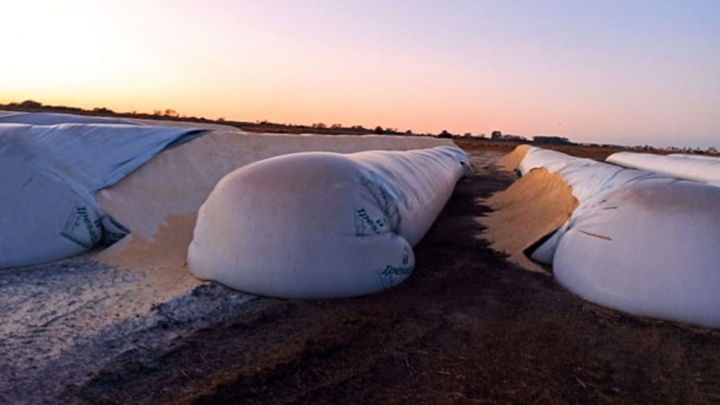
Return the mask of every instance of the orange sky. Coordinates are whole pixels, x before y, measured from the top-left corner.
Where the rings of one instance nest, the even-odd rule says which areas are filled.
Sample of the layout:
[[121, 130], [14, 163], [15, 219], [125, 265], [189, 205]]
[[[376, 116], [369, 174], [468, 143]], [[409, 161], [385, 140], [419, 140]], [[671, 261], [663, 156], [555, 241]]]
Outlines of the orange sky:
[[0, 104], [27, 100], [91, 108], [104, 106], [121, 112], [172, 108], [184, 115], [303, 124], [316, 123], [393, 127], [421, 132], [488, 133], [494, 130], [524, 135], [550, 134], [567, 136], [576, 141], [663, 145], [720, 146], [720, 28], [720, 3], [709, 1], [622, 2], [528, 1], [384, 1], [342, 2], [326, 0], [305, 1], [141, 0], [75, 1], [27, 0], [4, 5], [0, 20], [4, 51], [0, 67]]

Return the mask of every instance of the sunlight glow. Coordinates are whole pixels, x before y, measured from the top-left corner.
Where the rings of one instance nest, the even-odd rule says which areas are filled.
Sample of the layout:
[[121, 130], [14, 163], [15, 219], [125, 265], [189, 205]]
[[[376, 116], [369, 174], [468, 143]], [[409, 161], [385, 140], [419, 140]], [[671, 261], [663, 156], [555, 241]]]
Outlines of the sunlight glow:
[[187, 115], [254, 121], [263, 119], [284, 123], [309, 124], [316, 122], [392, 127], [423, 132], [488, 133], [494, 130], [525, 135], [552, 134], [588, 141], [705, 144], [720, 142], [720, 90], [719, 5], [713, 1], [666, 2], [657, 7], [640, 2], [620, 3], [559, 1], [545, 6], [528, 1], [504, 2], [429, 1], [421, 4], [409, 0], [344, 3], [322, 0], [310, 3], [279, 0], [255, 1], [129, 0], [90, 1], [26, 0], [6, 3], [0, 15], [0, 34], [5, 39], [0, 64], [0, 104], [33, 99], [43, 103], [147, 112], [168, 107]]

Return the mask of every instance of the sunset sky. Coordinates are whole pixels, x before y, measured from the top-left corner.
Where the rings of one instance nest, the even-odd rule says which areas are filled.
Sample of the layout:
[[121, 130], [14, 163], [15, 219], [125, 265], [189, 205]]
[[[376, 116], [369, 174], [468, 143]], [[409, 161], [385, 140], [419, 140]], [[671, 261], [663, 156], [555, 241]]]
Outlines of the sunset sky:
[[105, 107], [118, 111], [151, 112], [155, 109], [173, 109], [182, 114], [249, 121], [263, 120], [299, 124], [317, 123], [392, 127], [418, 132], [489, 133], [494, 130], [531, 137], [537, 134], [566, 136], [580, 142], [720, 147], [720, 1], [606, 0], [590, 1], [484, 0], [283, 0], [25, 0], [4, 2], [0, 10], [1, 57], [0, 62], [0, 103], [31, 100], [86, 108]]

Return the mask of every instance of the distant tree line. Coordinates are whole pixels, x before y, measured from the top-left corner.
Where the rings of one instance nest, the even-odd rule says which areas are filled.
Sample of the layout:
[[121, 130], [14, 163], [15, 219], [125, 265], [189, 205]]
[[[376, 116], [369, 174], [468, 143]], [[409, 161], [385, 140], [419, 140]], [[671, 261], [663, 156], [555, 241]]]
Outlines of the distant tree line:
[[[67, 113], [83, 115], [108, 116], [147, 119], [179, 120], [202, 123], [217, 123], [236, 127], [251, 132], [304, 133], [339, 134], [354, 134], [358, 135], [367, 134], [433, 136], [443, 138], [449, 138], [486, 139], [485, 134], [475, 135], [468, 132], [461, 136], [444, 129], [439, 134], [415, 133], [411, 130], [401, 131], [396, 128], [377, 126], [373, 129], [358, 125], [346, 127], [338, 123], [334, 123], [330, 125], [320, 122], [309, 125], [302, 125], [278, 123], [273, 123], [266, 120], [258, 120], [254, 123], [248, 122], [227, 120], [223, 118], [213, 120], [200, 117], [182, 115], [172, 108], [153, 110], [152, 114], [134, 112], [130, 113], [116, 112], [105, 107], [98, 107], [88, 110], [75, 107], [46, 105], [33, 100], [27, 100], [20, 103], [10, 103], [6, 105], [0, 105], [3, 109], [33, 112], [42, 112]], [[556, 136], [534, 136], [532, 142], [540, 144], [573, 144], [567, 138]], [[499, 131], [493, 131], [490, 139], [498, 141], [523, 142], [530, 143], [528, 139], [519, 135], [504, 135]]]
[[[46, 105], [33, 100], [26, 100], [20, 103], [12, 102], [4, 105], [0, 103], [0, 109], [27, 112], [47, 112], [97, 116], [108, 116], [130, 118], [183, 121], [212, 124], [221, 124], [236, 127], [249, 132], [268, 132], [298, 134], [303, 133], [336, 134], [361, 135], [366, 134], [429, 136], [444, 138], [481, 140], [487, 140], [485, 134], [474, 135], [468, 132], [462, 135], [455, 134], [443, 129], [439, 134], [415, 133], [409, 129], [403, 132], [396, 128], [377, 126], [373, 129], [358, 125], [346, 127], [338, 123], [327, 125], [323, 123], [315, 123], [311, 125], [302, 125], [278, 123], [273, 123], [266, 120], [259, 120], [253, 123], [248, 122], [228, 120], [221, 118], [214, 120], [203, 117], [187, 116], [179, 114], [175, 109], [154, 110], [152, 114], [134, 112], [116, 112], [105, 107], [97, 107], [90, 110], [75, 107]], [[498, 130], [491, 132], [490, 140], [551, 145], [577, 145], [565, 137], [550, 135], [538, 135], [529, 140], [525, 136], [505, 134]], [[627, 150], [656, 150], [662, 152], [704, 153], [718, 156], [718, 151], [712, 147], [704, 151], [699, 148], [663, 148], [659, 149], [648, 146], [623, 147], [609, 144], [581, 144], [585, 146], [618, 147]]]
[[554, 136], [542, 136], [538, 135], [533, 137], [533, 143], [541, 144], [558, 145], [568, 145], [573, 143], [566, 137]]
[[498, 130], [491, 132], [491, 139], [498, 141], [507, 141], [528, 143], [550, 145], [570, 145], [575, 144], [566, 137], [545, 135], [536, 135], [530, 140], [524, 136], [518, 135], [502, 134], [502, 132]]
[[346, 127], [339, 123], [328, 125], [321, 122], [308, 125], [301, 125], [269, 122], [268, 120], [258, 120], [254, 123], [250, 122], [227, 120], [221, 117], [216, 120], [199, 117], [182, 115], [172, 108], [153, 110], [152, 114], [134, 112], [116, 112], [105, 107], [97, 107], [90, 110], [74, 107], [46, 105], [33, 100], [27, 100], [20, 103], [12, 102], [5, 105], [0, 104], [1, 109], [29, 112], [42, 112], [65, 113], [81, 115], [102, 116], [163, 120], [185, 121], [201, 123], [216, 123], [236, 127], [251, 132], [302, 133], [339, 134], [359, 135], [366, 134], [402, 135], [434, 136], [430, 134], [416, 134], [411, 130], [401, 131], [396, 128], [377, 126], [373, 129], [358, 125]]

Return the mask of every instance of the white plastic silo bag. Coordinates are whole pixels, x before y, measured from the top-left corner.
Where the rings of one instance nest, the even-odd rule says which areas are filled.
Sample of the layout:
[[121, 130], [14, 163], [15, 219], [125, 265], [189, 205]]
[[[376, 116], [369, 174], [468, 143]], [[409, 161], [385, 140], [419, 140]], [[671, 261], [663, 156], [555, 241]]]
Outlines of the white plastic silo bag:
[[[644, 169], [636, 170], [569, 156], [537, 148], [529, 148], [519, 168], [524, 172], [540, 167], [559, 173], [572, 189], [572, 193], [580, 202], [568, 221], [530, 254], [534, 260], [553, 265], [553, 271], [559, 282], [569, 290], [592, 302], [634, 314], [720, 328], [720, 199], [720, 189], [710, 185], [718, 172], [712, 168], [718, 161], [713, 158], [669, 157], [618, 152], [610, 161]], [[697, 180], [688, 181], [670, 178], [667, 174]]]
[[102, 237], [101, 214], [94, 204], [84, 196], [76, 192], [63, 181], [40, 171], [14, 156], [4, 156], [0, 164], [0, 183], [3, 187], [0, 220], [0, 267], [11, 267], [36, 264], [74, 255], [89, 249], [100, 241]]
[[[0, 268], [32, 265], [68, 257], [86, 251], [102, 241], [113, 242], [128, 232], [100, 211], [94, 196], [95, 191], [117, 182], [164, 149], [200, 136], [203, 132], [190, 129], [97, 124], [26, 125], [17, 124], [0, 124]], [[21, 117], [33, 118], [34, 114], [26, 114]], [[55, 114], [52, 119], [62, 119]]]
[[693, 182], [666, 178], [647, 180], [624, 187], [589, 201], [582, 214], [573, 216], [555, 251], [553, 264], [555, 276], [562, 285], [584, 298], [596, 303], [635, 314], [720, 328], [720, 188]]
[[711, 184], [716, 186], [720, 186], [720, 158], [718, 157], [683, 154], [674, 154], [666, 156], [646, 153], [619, 152], [611, 155], [606, 159], [607, 162], [626, 167], [655, 172], [683, 179], [691, 180]]
[[456, 183], [466, 172], [467, 155], [453, 146], [403, 152], [364, 152], [347, 155], [323, 152], [308, 152], [275, 157], [248, 165], [225, 176], [217, 185], [201, 208], [188, 254], [188, 264], [192, 273], [201, 279], [214, 280], [235, 289], [256, 294], [288, 298], [319, 298], [355, 296], [377, 292], [399, 284], [411, 274], [415, 264], [412, 248], [428, 230], [450, 197]]
[[533, 147], [529, 147], [525, 156], [519, 166], [519, 170], [524, 174], [535, 168], [545, 168], [549, 171], [559, 173], [572, 189], [572, 194], [581, 203], [572, 214], [571, 220], [560, 228], [532, 252], [530, 252], [530, 257], [535, 261], [546, 264], [552, 264], [557, 245], [567, 230], [569, 222], [575, 217], [582, 215], [587, 208], [586, 202], [599, 195], [633, 184], [651, 179], [664, 178], [661, 175], [649, 172], [627, 169], [613, 165], [595, 161], [590, 159], [573, 157], [559, 152]]

